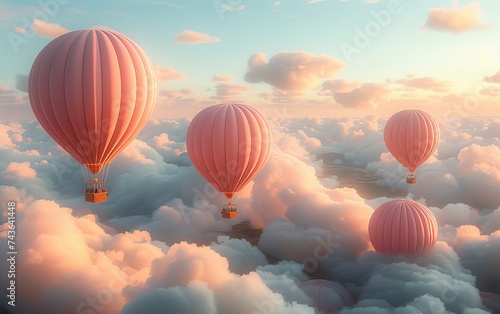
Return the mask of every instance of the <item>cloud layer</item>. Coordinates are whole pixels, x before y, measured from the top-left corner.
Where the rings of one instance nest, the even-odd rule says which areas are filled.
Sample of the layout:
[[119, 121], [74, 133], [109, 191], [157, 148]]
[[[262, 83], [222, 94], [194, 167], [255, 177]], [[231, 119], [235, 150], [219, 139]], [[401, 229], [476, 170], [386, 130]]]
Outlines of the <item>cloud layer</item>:
[[[272, 120], [274, 151], [264, 169], [237, 197], [240, 218], [234, 221], [220, 219], [220, 209], [224, 200], [193, 168], [186, 153], [185, 138], [188, 120], [151, 120], [135, 141], [115, 159], [108, 177], [109, 199], [105, 204], [83, 203], [82, 180], [78, 165], [47, 136], [36, 122], [30, 121], [4, 123], [0, 125], [0, 198], [16, 202], [19, 259], [17, 284], [21, 297], [17, 306], [20, 312], [67, 313], [86, 310], [104, 313], [240, 313], [315, 313], [314, 301], [298, 287], [300, 283], [313, 277], [339, 282], [355, 296], [357, 304], [343, 309], [341, 313], [489, 313], [478, 292], [500, 293], [500, 278], [496, 275], [500, 257], [500, 200], [497, 193], [500, 182], [499, 120], [472, 118], [439, 120], [442, 137], [437, 153], [416, 172], [417, 184], [411, 187], [404, 183], [406, 174], [384, 147], [382, 132], [386, 119], [370, 116], [363, 118], [319, 119], [315, 118]], [[420, 256], [396, 256], [374, 252], [367, 234], [368, 221], [374, 209], [384, 202], [396, 198], [395, 193], [425, 203], [435, 215], [439, 225], [438, 243], [428, 253]], [[329, 92], [354, 91], [362, 85], [335, 82], [326, 84]], [[0, 249], [7, 250], [7, 217], [2, 215], [0, 230]], [[1, 259], [0, 271], [6, 273], [8, 264]], [[250, 234], [258, 235], [254, 245], [250, 244]]]

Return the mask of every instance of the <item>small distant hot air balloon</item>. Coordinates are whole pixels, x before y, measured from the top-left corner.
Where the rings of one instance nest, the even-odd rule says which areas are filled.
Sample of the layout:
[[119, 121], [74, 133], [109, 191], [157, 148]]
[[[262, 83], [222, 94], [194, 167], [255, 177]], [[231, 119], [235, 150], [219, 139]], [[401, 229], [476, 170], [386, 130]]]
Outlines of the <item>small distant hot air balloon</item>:
[[433, 154], [437, 147], [439, 142], [440, 134], [439, 126], [430, 114], [420, 110], [403, 110], [395, 114], [388, 120], [384, 129], [384, 141], [389, 151], [409, 172], [407, 179], [407, 183], [412, 184], [416, 183], [416, 179], [414, 173], [416, 169], [421, 165]]
[[313, 299], [313, 304], [317, 309], [323, 313], [328, 314], [338, 313], [344, 306], [355, 306], [356, 301], [353, 295], [342, 285], [336, 282], [320, 279], [315, 279], [302, 282], [298, 285], [303, 292]]
[[480, 291], [480, 296], [483, 303], [485, 307], [489, 309], [495, 311], [492, 313], [500, 313], [500, 295], [496, 294], [490, 292]]
[[432, 212], [425, 206], [415, 201], [407, 199], [400, 199], [387, 202], [378, 207], [373, 213], [369, 222], [369, 237], [375, 250], [381, 253], [404, 254], [418, 254], [429, 250], [436, 242], [438, 231], [438, 224]]
[[188, 128], [186, 141], [187, 151], [194, 166], [205, 179], [217, 190], [227, 197], [228, 203], [224, 205], [221, 214], [225, 218], [233, 218], [237, 217], [236, 205], [230, 202], [233, 196], [251, 181], [259, 172], [270, 157], [272, 138], [271, 130], [265, 118], [255, 109], [250, 106], [241, 104], [221, 104], [208, 107], [199, 112], [193, 119]]
[[116, 32], [101, 30], [81, 30], [67, 33], [56, 38], [44, 47], [35, 59], [30, 72], [28, 89], [31, 106], [37, 119], [46, 132], [66, 151], [80, 163], [86, 182], [85, 200], [89, 202], [101, 202], [106, 201], [108, 193], [105, 186], [105, 179], [112, 161], [138, 134], [146, 123], [153, 109], [156, 97], [156, 80], [153, 68], [147, 56], [137, 44], [123, 35]]

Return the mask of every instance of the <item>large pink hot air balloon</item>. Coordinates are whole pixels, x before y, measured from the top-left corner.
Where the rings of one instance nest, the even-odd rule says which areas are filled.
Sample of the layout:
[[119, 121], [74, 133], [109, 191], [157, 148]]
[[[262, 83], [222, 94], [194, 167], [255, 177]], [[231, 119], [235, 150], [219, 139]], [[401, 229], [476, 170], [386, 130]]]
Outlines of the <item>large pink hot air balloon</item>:
[[235, 204], [231, 203], [232, 197], [252, 180], [263, 167], [270, 157], [272, 138], [271, 130], [264, 117], [255, 109], [250, 106], [241, 104], [221, 104], [208, 107], [199, 112], [190, 123], [187, 133], [186, 144], [188, 154], [194, 166], [207, 181], [217, 190], [225, 194], [229, 201], [223, 208], [221, 213], [223, 218], [232, 218], [237, 217], [237, 210]]
[[412, 184], [416, 183], [416, 179], [414, 173], [416, 169], [421, 165], [433, 154], [437, 147], [439, 142], [440, 134], [439, 126], [432, 116], [425, 112], [420, 110], [403, 110], [395, 114], [388, 120], [384, 129], [384, 141], [389, 151], [409, 172], [407, 179], [407, 183]]
[[437, 222], [432, 212], [425, 206], [415, 201], [407, 199], [400, 199], [387, 202], [378, 207], [373, 213], [369, 222], [369, 237], [375, 250], [381, 253], [387, 252], [394, 254], [418, 254], [427, 251], [435, 244], [438, 232], [438, 227]]
[[156, 97], [156, 80], [153, 68], [147, 56], [138, 45], [123, 35], [116, 32], [100, 30], [81, 30], [67, 33], [56, 38], [43, 48], [33, 63], [29, 77], [29, 98], [34, 114], [43, 128], [58, 144], [81, 164], [87, 186], [85, 200], [91, 202], [101, 202], [106, 200], [107, 196], [105, 181], [109, 165], [117, 155], [121, 151], [136, 137], [146, 123], [153, 109]]
[[313, 299], [313, 305], [320, 311], [325, 314], [338, 313], [344, 306], [355, 306], [356, 301], [353, 295], [345, 287], [338, 283], [332, 281], [319, 279], [315, 279], [302, 282], [298, 285], [303, 292]]

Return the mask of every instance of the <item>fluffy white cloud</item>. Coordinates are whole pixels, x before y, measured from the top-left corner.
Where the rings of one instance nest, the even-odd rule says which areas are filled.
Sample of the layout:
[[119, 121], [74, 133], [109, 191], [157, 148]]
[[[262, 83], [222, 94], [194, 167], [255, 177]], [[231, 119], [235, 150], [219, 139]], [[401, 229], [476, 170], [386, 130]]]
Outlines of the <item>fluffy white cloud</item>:
[[391, 92], [390, 88], [386, 84], [376, 83], [363, 83], [361, 86], [347, 92], [337, 92], [333, 93], [333, 97], [335, 101], [345, 107], [359, 109], [375, 109], [383, 102], [388, 100]]
[[310, 53], [303, 51], [297, 51], [295, 52], [282, 52], [275, 54], [268, 62], [265, 54], [258, 52], [249, 57], [247, 73], [245, 75], [245, 80], [250, 83], [254, 83], [265, 82], [279, 89], [287, 91], [295, 91], [309, 89], [317, 85], [318, 80], [335, 77], [345, 66], [342, 62], [332, 57], [325, 55], [316, 56]]
[[[16, 242], [21, 257], [16, 264], [16, 278], [18, 293], [23, 295], [24, 301], [16, 303], [16, 309], [24, 313], [35, 312], [39, 313], [70, 312], [92, 308], [89, 302], [93, 302], [101, 309], [105, 308], [109, 311], [118, 311], [123, 305], [125, 301], [120, 291], [127, 285], [136, 285], [145, 280], [144, 271], [149, 269], [152, 260], [163, 254], [162, 249], [152, 244], [149, 235], [144, 232], [123, 233], [113, 236], [108, 234], [93, 221], [85, 218], [73, 218], [71, 209], [62, 207], [52, 201], [39, 200], [34, 202], [24, 209], [22, 216], [18, 216]], [[8, 227], [6, 223], [1, 226], [0, 241], [2, 249], [6, 251]], [[6, 271], [7, 264], [3, 260], [0, 267]]]
[[176, 43], [187, 44], [197, 44], [215, 42], [220, 42], [221, 40], [220, 38], [206, 34], [201, 33], [190, 30], [184, 30], [174, 36], [174, 42]]
[[475, 287], [474, 277], [463, 268], [457, 255], [446, 243], [440, 242], [426, 254], [419, 256], [408, 256], [384, 254], [369, 252], [355, 258], [341, 252], [332, 254], [323, 267], [331, 277], [341, 282], [346, 282], [348, 287], [358, 295], [358, 302], [353, 309], [344, 312], [348, 313], [375, 313], [382, 310], [386, 311], [391, 310], [395, 313], [429, 312], [434, 313], [461, 313], [468, 309], [474, 308], [475, 313], [485, 313], [479, 296], [479, 292]]
[[216, 74], [214, 75], [212, 80], [218, 82], [228, 82], [232, 81], [232, 77], [230, 76], [225, 76], [220, 74]]
[[[50, 38], [54, 38], [66, 33], [70, 31], [56, 23], [48, 23], [42, 20], [38, 19], [34, 19], [31, 26], [32, 30], [40, 36]], [[24, 33], [28, 32], [28, 31], [20, 27], [15, 26], [15, 31], [18, 33]]]
[[448, 9], [444, 8], [435, 8], [429, 10], [426, 25], [429, 28], [441, 31], [446, 31], [455, 33], [459, 33], [476, 29], [484, 28], [484, 25], [482, 21], [482, 11], [480, 5], [477, 3], [470, 3], [460, 7], [453, 7]]
[[221, 82], [216, 85], [216, 94], [212, 97], [213, 99], [222, 100], [227, 100], [232, 102], [236, 102], [241, 93], [251, 90], [251, 87], [246, 85], [238, 84], [232, 84], [225, 82]]
[[155, 69], [157, 80], [161, 82], [163, 81], [172, 80], [181, 80], [186, 78], [188, 76], [184, 73], [182, 73], [170, 67], [168, 67], [156, 66]]
[[401, 87], [400, 89], [408, 90], [421, 89], [426, 90], [430, 90], [436, 92], [448, 92], [451, 85], [450, 81], [447, 81], [432, 77], [416, 77], [413, 75], [408, 75], [407, 77], [398, 79], [389, 79], [387, 83], [400, 85]]

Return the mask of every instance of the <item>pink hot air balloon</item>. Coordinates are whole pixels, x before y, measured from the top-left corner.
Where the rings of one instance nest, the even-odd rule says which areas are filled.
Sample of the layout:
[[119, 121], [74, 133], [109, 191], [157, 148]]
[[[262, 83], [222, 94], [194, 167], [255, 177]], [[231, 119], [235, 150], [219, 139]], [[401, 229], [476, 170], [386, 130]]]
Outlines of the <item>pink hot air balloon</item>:
[[344, 306], [355, 306], [356, 301], [353, 295], [345, 287], [338, 283], [331, 281], [318, 279], [301, 282], [299, 286], [303, 292], [313, 299], [313, 305], [320, 311], [325, 314], [338, 313]]
[[400, 199], [387, 202], [378, 207], [373, 213], [369, 222], [369, 236], [375, 250], [381, 253], [387, 252], [394, 254], [418, 254], [426, 251], [432, 247], [436, 241], [438, 230], [437, 222], [432, 212], [425, 206], [415, 201], [407, 199]]
[[480, 296], [483, 303], [485, 307], [493, 311], [493, 313], [500, 313], [500, 295], [494, 293], [482, 291], [480, 291]]
[[417, 182], [414, 174], [415, 170], [427, 160], [434, 152], [438, 146], [440, 135], [439, 127], [436, 121], [426, 112], [419, 110], [403, 110], [395, 114], [388, 120], [384, 129], [384, 141], [389, 151], [409, 172], [406, 183], [413, 184]]
[[100, 30], [81, 30], [67, 33], [56, 38], [43, 48], [33, 63], [29, 77], [29, 98], [34, 114], [43, 128], [58, 144], [81, 164], [86, 182], [86, 202], [101, 202], [107, 199], [105, 180], [111, 162], [138, 134], [146, 123], [153, 109], [156, 97], [156, 80], [153, 67], [146, 55], [140, 47], [128, 38], [116, 32]]
[[263, 167], [269, 158], [271, 150], [272, 137], [270, 128], [265, 119], [257, 110], [247, 105], [237, 104], [222, 104], [205, 108], [196, 115], [190, 124], [187, 133], [186, 144], [188, 154], [194, 166], [200, 173], [215, 189], [225, 194], [229, 201], [223, 208], [221, 213], [224, 218], [237, 218], [237, 210], [235, 204], [231, 203], [232, 197], [252, 180]]

